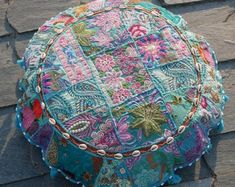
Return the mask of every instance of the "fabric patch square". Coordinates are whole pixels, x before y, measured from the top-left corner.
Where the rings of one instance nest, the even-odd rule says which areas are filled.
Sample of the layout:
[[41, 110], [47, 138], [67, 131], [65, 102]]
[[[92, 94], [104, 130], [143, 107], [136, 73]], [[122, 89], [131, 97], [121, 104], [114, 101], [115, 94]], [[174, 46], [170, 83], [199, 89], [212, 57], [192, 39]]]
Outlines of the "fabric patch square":
[[23, 79], [21, 81], [23, 85], [22, 88], [27, 94], [27, 96], [25, 93], [25, 96], [23, 94], [24, 99], [25, 98], [25, 102], [27, 102], [31, 100], [31, 97], [33, 97], [36, 91], [35, 86], [33, 85], [37, 84], [38, 80], [36, 74], [37, 76], [37, 72], [30, 73], [29, 71], [26, 71], [25, 75]]
[[122, 141], [123, 146], [127, 149], [130, 149], [131, 147], [142, 146], [152, 144], [160, 141], [163, 136], [164, 136], [165, 130], [171, 131], [175, 129], [175, 125], [172, 122], [167, 108], [160, 96], [159, 92], [155, 90], [150, 90], [138, 95], [130, 100], [128, 100], [120, 105], [112, 107], [112, 114], [115, 120], [117, 126], [123, 130]]
[[174, 170], [174, 163], [176, 159], [176, 158], [171, 155], [173, 154], [166, 153], [164, 150], [160, 149], [157, 151], [152, 153], [146, 154], [140, 157], [132, 158], [130, 158], [126, 160], [126, 164], [128, 167], [130, 175], [133, 176], [133, 186], [139, 187], [156, 186], [161, 186], [161, 180], [167, 177], [167, 175], [171, 175], [173, 170]]
[[169, 61], [173, 61], [186, 58], [192, 55], [189, 48], [180, 35], [175, 30], [172, 26], [168, 26], [161, 29], [163, 39], [169, 41], [167, 42], [171, 43], [170, 53], [174, 52], [172, 51], [176, 51], [175, 57], [174, 55], [172, 58], [173, 59], [165, 60], [164, 62], [164, 60], [161, 62], [166, 63]]
[[161, 33], [160, 31], [140, 38], [136, 40], [136, 43], [142, 57], [147, 67], [151, 68], [156, 65], [160, 65], [175, 61], [177, 60], [186, 58], [191, 54], [187, 46], [182, 40], [179, 35], [175, 32], [173, 30], [171, 27], [166, 27], [162, 29], [161, 28]]
[[144, 12], [141, 12], [134, 9], [135, 10], [126, 10], [122, 11], [122, 17], [123, 23], [124, 23], [126, 28], [132, 37], [133, 38], [138, 38], [149, 34], [152, 32], [152, 28], [150, 23], [152, 22], [152, 16]]
[[176, 90], [180, 88], [188, 87], [197, 85], [197, 77], [196, 72], [192, 58], [188, 58], [183, 60], [167, 64], [166, 65], [157, 67], [149, 70], [152, 77], [152, 79], [158, 89], [163, 95], [169, 92]]
[[112, 100], [113, 104], [118, 104], [135, 95], [141, 93], [145, 90], [153, 87], [153, 85], [148, 74], [139, 58], [138, 59], [138, 54], [135, 48], [134, 44], [129, 44], [113, 51], [107, 51], [97, 56], [93, 60], [94, 64], [98, 72], [99, 77], [102, 83], [101, 88], [102, 86]]
[[43, 151], [47, 151], [46, 150], [50, 142], [53, 132], [52, 128], [50, 124], [46, 124], [34, 134], [31, 138], [31, 139], [35, 144], [40, 146], [41, 147]]
[[75, 117], [67, 121], [65, 121], [65, 128], [72, 134], [80, 139], [90, 143], [97, 148], [111, 151], [120, 151], [121, 149], [122, 148], [117, 136], [116, 136], [115, 132], [119, 131], [121, 132], [119, 128], [115, 129], [114, 120], [110, 117], [110, 113], [106, 105], [104, 105], [97, 108], [89, 111]]
[[[192, 128], [187, 128], [183, 134], [181, 135], [183, 136], [177, 136], [175, 140], [176, 141], [180, 144], [179, 148], [183, 158], [184, 158], [183, 163], [185, 165], [187, 165], [191, 163], [196, 159], [201, 156], [204, 151], [206, 151], [206, 147], [210, 144], [210, 140], [207, 133], [204, 128], [201, 124], [194, 120], [190, 122], [190, 127]], [[199, 140], [200, 137], [200, 142]]]
[[166, 22], [166, 21], [159, 17], [154, 16], [152, 20], [151, 21], [151, 27], [155, 29], [155, 31], [158, 31], [165, 27], [169, 26], [168, 25]]
[[47, 100], [47, 103], [49, 107], [50, 112], [54, 118], [62, 122], [63, 122], [89, 110], [99, 107], [105, 104], [105, 100], [103, 96], [97, 86], [92, 80], [88, 81], [80, 82], [75, 85], [74, 85], [67, 89], [60, 92], [58, 92]]
[[[128, 185], [130, 187], [132, 183], [131, 180], [129, 173], [130, 172], [127, 172], [125, 163], [125, 159], [121, 160], [122, 161], [118, 160], [112, 159], [113, 160], [105, 159], [103, 163], [101, 171], [98, 176], [96, 182], [101, 186], [112, 186], [116, 185], [123, 186], [127, 187]], [[118, 180], [118, 184], [117, 182]], [[116, 3], [116, 0], [115, 1]], [[108, 171], [110, 172], [107, 172]]]
[[78, 24], [73, 25], [73, 31], [86, 56], [89, 56], [94, 55], [102, 51], [104, 51], [108, 49], [117, 47], [126, 43], [129, 43], [131, 40], [131, 38], [122, 22], [119, 12], [115, 10], [111, 12], [105, 12], [105, 13], [101, 15], [97, 15], [96, 17], [89, 18], [86, 23], [82, 22], [76, 23]]
[[95, 183], [96, 176], [99, 172], [102, 166], [103, 162], [103, 158], [97, 157], [94, 156], [83, 150], [79, 150], [70, 142], [66, 140], [58, 134], [54, 133], [53, 139], [51, 141], [45, 156], [45, 158], [50, 165], [56, 167], [62, 172], [68, 176], [69, 176], [71, 180], [77, 181], [81, 181], [84, 185], [89, 186], [90, 186]]
[[63, 67], [60, 62], [59, 58], [55, 52], [51, 50], [49, 52], [50, 55], [47, 56], [44, 62], [43, 67], [42, 78], [41, 82], [43, 89], [44, 97], [46, 98], [50, 96], [48, 95], [54, 94], [59, 91], [62, 90], [66, 89], [68, 87], [72, 84], [67, 75]]
[[86, 60], [83, 56], [82, 52], [77, 43], [75, 40], [74, 36], [72, 35], [71, 30], [66, 31], [66, 35], [60, 37], [55, 45], [55, 49], [54, 49], [58, 56], [69, 80], [71, 84], [75, 84], [80, 81], [86, 80], [91, 78], [91, 72]]
[[173, 91], [172, 91], [164, 96], [164, 100], [166, 103], [166, 104], [169, 114], [171, 114], [175, 124], [178, 124], [178, 126], [181, 126], [189, 113], [190, 113], [192, 106], [193, 106], [194, 98], [196, 98], [197, 89], [196, 87], [193, 87], [189, 88], [184, 88]]
[[218, 123], [214, 123], [215, 128], [220, 122], [221, 117], [223, 116], [221, 107], [225, 104], [226, 101], [224, 99], [223, 94], [222, 96], [223, 90], [221, 84], [219, 84], [215, 81], [209, 81], [205, 83], [202, 90], [203, 90], [203, 94], [204, 94], [201, 99], [201, 106], [202, 108], [201, 113], [202, 119], [201, 119], [205, 124], [209, 125], [208, 122], [209, 124], [211, 119], [212, 120]]

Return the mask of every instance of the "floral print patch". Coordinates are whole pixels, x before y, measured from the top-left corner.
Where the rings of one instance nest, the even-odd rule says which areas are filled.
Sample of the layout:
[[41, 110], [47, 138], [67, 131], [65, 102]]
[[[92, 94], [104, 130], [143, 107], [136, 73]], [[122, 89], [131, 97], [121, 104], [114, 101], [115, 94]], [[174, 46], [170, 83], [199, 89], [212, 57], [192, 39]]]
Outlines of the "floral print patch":
[[165, 41], [160, 37], [156, 35], [150, 34], [152, 35], [146, 36], [137, 41], [137, 45], [139, 46], [140, 52], [143, 57], [144, 61], [149, 61], [153, 62], [156, 60], [160, 60], [160, 58], [164, 58], [164, 56], [167, 56], [167, 49], [168, 47]]
[[158, 31], [154, 34], [147, 35], [140, 38], [136, 41], [137, 45], [142, 56], [143, 60], [147, 66], [147, 67], [151, 68], [157, 65], [163, 65], [167, 63], [173, 62], [177, 60], [182, 59], [189, 57], [190, 53], [190, 51], [187, 45], [186, 44], [175, 31], [171, 27], [167, 26]]
[[141, 94], [130, 100], [130, 99], [120, 105], [112, 107], [112, 114], [117, 124], [121, 121], [124, 122], [128, 125], [127, 132], [134, 135], [128, 142], [124, 141], [121, 143], [129, 149], [132, 146], [141, 145], [145, 145], [160, 141], [162, 136], [164, 135], [164, 129], [168, 129], [170, 131], [174, 130], [175, 127], [169, 116], [170, 112], [164, 103], [164, 102], [160, 97], [160, 93], [152, 89]]
[[80, 22], [74, 25], [73, 28], [74, 33], [86, 56], [90, 56], [106, 50], [110, 48], [114, 48], [125, 43], [128, 43], [131, 39], [128, 33], [128, 32], [122, 22], [120, 15], [120, 11], [114, 10], [115, 11], [105, 13], [89, 19], [86, 23], [82, 22]]
[[113, 104], [117, 104], [122, 102], [129, 98], [134, 96], [134, 95], [142, 93], [144, 90], [152, 88], [152, 83], [149, 76], [142, 63], [138, 57], [138, 52], [137, 52], [134, 44], [128, 44], [128, 45], [117, 49], [113, 51], [109, 51], [96, 57], [95, 57], [93, 61], [98, 72], [101, 80], [103, 84], [102, 84], [107, 92], [110, 98], [112, 98]]
[[[66, 35], [64, 35], [60, 37], [55, 45], [55, 51], [60, 60], [64, 70], [65, 71], [67, 76], [71, 83], [72, 84], [76, 84], [77, 82], [86, 80], [91, 78], [91, 72], [89, 68], [86, 60], [83, 56], [82, 52], [78, 45], [79, 44], [75, 41], [73, 36], [71, 30], [67, 30]], [[78, 40], [78, 43], [81, 39], [81, 41], [85, 42], [83, 37], [81, 36], [80, 40]]]
[[151, 33], [153, 28], [151, 26], [152, 19], [151, 15], [135, 10], [124, 10], [122, 13], [122, 19], [125, 26], [132, 37], [132, 38], [136, 38], [147, 35]]

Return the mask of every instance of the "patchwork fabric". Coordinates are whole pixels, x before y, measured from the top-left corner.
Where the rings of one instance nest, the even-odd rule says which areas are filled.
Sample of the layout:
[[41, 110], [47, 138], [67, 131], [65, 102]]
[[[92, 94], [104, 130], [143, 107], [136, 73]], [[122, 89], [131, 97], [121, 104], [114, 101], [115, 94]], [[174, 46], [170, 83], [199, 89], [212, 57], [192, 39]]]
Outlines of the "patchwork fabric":
[[23, 58], [17, 62], [26, 71], [20, 82], [20, 89], [24, 93], [17, 103], [17, 124], [29, 142], [41, 148], [43, 158], [51, 170], [52, 175], [59, 171], [72, 182], [81, 183], [86, 186], [122, 186], [145, 187], [160, 186], [167, 182], [171, 184], [180, 182], [180, 177], [174, 174], [176, 169], [190, 165], [201, 157], [211, 146], [208, 135], [211, 130], [218, 131], [223, 128], [223, 110], [227, 97], [224, 92], [216, 58], [214, 52], [203, 37], [190, 32], [181, 16], [175, 15], [165, 9], [147, 2], [136, 0], [98, 0], [80, 6], [68, 9], [43, 24], [38, 31], [30, 41]]

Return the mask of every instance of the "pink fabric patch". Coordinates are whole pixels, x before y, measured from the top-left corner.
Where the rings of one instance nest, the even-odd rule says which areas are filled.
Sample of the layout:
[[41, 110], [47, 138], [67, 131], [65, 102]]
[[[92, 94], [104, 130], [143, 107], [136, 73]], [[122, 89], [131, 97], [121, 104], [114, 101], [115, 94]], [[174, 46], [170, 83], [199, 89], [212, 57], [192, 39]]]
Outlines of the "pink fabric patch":
[[35, 119], [35, 116], [33, 111], [28, 107], [24, 107], [22, 112], [23, 116], [23, 126], [26, 131], [30, 126], [31, 126]]

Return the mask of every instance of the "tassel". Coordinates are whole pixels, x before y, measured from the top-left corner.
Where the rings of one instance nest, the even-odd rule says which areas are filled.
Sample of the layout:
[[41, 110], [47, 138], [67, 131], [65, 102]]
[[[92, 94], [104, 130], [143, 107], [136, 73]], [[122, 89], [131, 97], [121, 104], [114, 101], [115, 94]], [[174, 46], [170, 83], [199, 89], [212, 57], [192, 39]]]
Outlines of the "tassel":
[[229, 96], [228, 95], [224, 95], [224, 100], [226, 103], [229, 99]]
[[20, 124], [20, 120], [18, 116], [19, 116], [19, 115], [18, 111], [16, 115], [16, 120], [15, 125], [18, 130], [21, 130]]
[[173, 174], [172, 176], [168, 181], [169, 184], [176, 184], [180, 183], [182, 179], [181, 178], [179, 175]]
[[58, 174], [58, 173], [57, 169], [53, 168], [51, 168], [50, 173], [51, 178], [55, 178]]
[[224, 123], [223, 118], [220, 123], [215, 130], [216, 133], [219, 133], [223, 131], [224, 129]]
[[212, 144], [210, 142], [207, 146], [207, 148], [205, 152], [208, 153], [209, 153], [209, 152], [212, 148]]
[[25, 64], [23, 59], [19, 59], [21, 60], [17, 60], [17, 64], [23, 69], [25, 69]]

